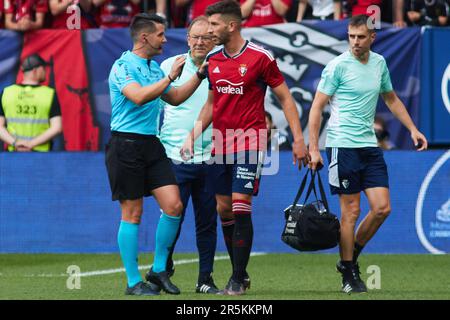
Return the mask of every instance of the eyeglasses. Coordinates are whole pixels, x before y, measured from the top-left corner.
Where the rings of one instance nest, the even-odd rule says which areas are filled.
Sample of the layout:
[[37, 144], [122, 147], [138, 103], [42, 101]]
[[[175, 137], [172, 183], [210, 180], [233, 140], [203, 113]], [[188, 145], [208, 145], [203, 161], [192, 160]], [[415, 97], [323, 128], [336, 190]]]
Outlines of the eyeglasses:
[[195, 41], [201, 40], [206, 41], [211, 41], [212, 39], [212, 37], [207, 35], [202, 36], [198, 35], [194, 35], [194, 36], [189, 35], [189, 37]]

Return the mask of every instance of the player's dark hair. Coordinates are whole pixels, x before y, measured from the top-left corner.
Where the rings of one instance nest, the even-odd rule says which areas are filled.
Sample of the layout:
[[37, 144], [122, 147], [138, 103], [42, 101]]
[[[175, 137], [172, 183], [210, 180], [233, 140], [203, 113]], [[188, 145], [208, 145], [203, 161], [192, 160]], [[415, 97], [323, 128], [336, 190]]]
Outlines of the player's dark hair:
[[227, 15], [232, 17], [238, 19], [238, 22], [242, 22], [242, 15], [240, 5], [236, 0], [225, 0], [218, 2], [207, 7], [206, 11], [205, 12], [206, 16], [211, 16], [215, 14]]
[[369, 28], [368, 25], [369, 17], [366, 15], [362, 14], [360, 15], [356, 15], [351, 17], [348, 25], [354, 27], [358, 27], [364, 25], [368, 27], [369, 31], [370, 32], [374, 32], [373, 28]]
[[141, 13], [135, 15], [132, 20], [130, 24], [130, 34], [132, 38], [133, 42], [137, 42], [139, 34], [145, 31], [152, 33], [156, 31], [156, 24], [161, 24], [166, 25], [166, 20], [162, 17], [155, 14]]

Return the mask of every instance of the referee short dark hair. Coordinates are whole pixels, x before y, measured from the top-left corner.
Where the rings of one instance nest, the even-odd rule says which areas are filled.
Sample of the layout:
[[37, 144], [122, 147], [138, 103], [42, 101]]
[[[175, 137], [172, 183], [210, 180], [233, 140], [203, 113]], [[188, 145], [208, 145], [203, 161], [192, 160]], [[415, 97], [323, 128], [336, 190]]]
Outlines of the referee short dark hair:
[[146, 31], [152, 33], [156, 31], [156, 24], [161, 24], [166, 25], [166, 20], [162, 17], [158, 15], [154, 14], [142, 13], [138, 13], [140, 14], [135, 15], [132, 20], [130, 24], [130, 32], [133, 42], [136, 42], [140, 33]]
[[237, 19], [238, 19], [238, 22], [242, 22], [243, 19], [242, 16], [240, 5], [236, 0], [225, 0], [218, 2], [207, 7], [206, 11], [205, 12], [206, 16], [211, 16], [215, 14], [227, 15], [232, 16]]

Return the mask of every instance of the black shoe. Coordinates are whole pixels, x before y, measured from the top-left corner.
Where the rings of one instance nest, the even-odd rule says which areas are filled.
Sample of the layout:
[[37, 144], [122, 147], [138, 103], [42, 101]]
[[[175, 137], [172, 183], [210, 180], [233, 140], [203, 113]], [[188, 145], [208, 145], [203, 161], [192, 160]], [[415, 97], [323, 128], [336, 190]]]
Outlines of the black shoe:
[[225, 288], [222, 292], [223, 295], [229, 295], [234, 296], [239, 295], [243, 295], [245, 292], [244, 284], [236, 281], [232, 278], [230, 278], [228, 283]]
[[168, 277], [170, 278], [174, 275], [175, 271], [174, 264], [172, 259], [171, 259], [169, 260], [168, 260], [166, 265], [166, 269], [168, 273]]
[[353, 271], [355, 279], [359, 287], [361, 293], [362, 292], [367, 292], [367, 288], [364, 282], [360, 277], [360, 273], [361, 274], [359, 269], [359, 265], [358, 263], [354, 263], [353, 266]]
[[158, 295], [160, 294], [159, 290], [160, 291], [159, 287], [149, 283], [145, 283], [142, 281], [130, 288], [128, 285], [125, 291], [125, 295], [136, 295], [153, 296]]
[[146, 275], [146, 280], [161, 288], [161, 289], [167, 293], [176, 295], [180, 294], [180, 290], [171, 282], [168, 276], [168, 272], [167, 271], [159, 272], [161, 273], [156, 273], [151, 269]]
[[244, 290], [249, 290], [251, 285], [251, 281], [249, 276], [247, 272], [246, 271], [245, 277], [243, 281]]
[[346, 267], [339, 261], [336, 266], [336, 270], [342, 274], [342, 291], [348, 294], [355, 293], [364, 293], [368, 291], [364, 283], [360, 277], [359, 265], [357, 263], [352, 265], [349, 269]]
[[220, 294], [221, 292], [217, 287], [214, 282], [212, 276], [209, 276], [209, 277], [203, 280], [198, 282], [196, 285], [196, 293], [216, 294]]

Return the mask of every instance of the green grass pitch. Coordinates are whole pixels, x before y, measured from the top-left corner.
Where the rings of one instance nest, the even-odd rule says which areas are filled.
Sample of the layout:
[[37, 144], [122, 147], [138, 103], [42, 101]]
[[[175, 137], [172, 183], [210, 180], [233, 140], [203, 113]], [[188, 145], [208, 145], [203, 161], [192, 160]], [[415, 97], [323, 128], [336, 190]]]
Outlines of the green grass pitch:
[[[348, 295], [340, 292], [340, 276], [334, 269], [338, 256], [334, 254], [302, 254], [268, 254], [252, 256], [248, 269], [252, 282], [251, 288], [243, 297], [210, 296], [193, 292], [197, 278], [198, 262], [186, 261], [198, 258], [196, 254], [175, 254], [174, 259], [184, 263], [176, 265], [176, 272], [172, 280], [181, 290], [181, 295], [175, 296], [164, 294], [157, 297], [132, 297], [123, 295], [126, 281], [124, 272], [101, 274], [97, 271], [123, 268], [118, 254], [0, 254], [0, 299], [89, 299], [102, 300], [117, 299], [164, 300], [168, 299], [191, 300], [210, 299], [219, 300], [238, 299], [285, 300], [301, 300], [305, 299], [320, 300], [420, 299], [450, 299], [450, 255], [385, 255], [363, 254], [360, 259], [362, 280], [372, 279], [373, 285], [379, 284], [380, 288], [370, 289], [368, 293]], [[231, 268], [229, 260], [223, 254], [219, 254], [219, 259], [215, 263], [214, 279], [219, 288], [223, 288], [229, 277]], [[71, 265], [78, 266], [83, 275], [80, 279], [80, 289], [69, 289], [67, 284], [74, 286], [77, 282], [68, 280], [67, 268]], [[139, 258], [140, 266], [152, 264], [153, 258], [150, 254], [141, 254]], [[373, 280], [378, 273], [367, 273], [367, 268], [372, 265], [379, 266], [379, 282]], [[146, 270], [142, 268], [141, 273], [145, 274]]]

